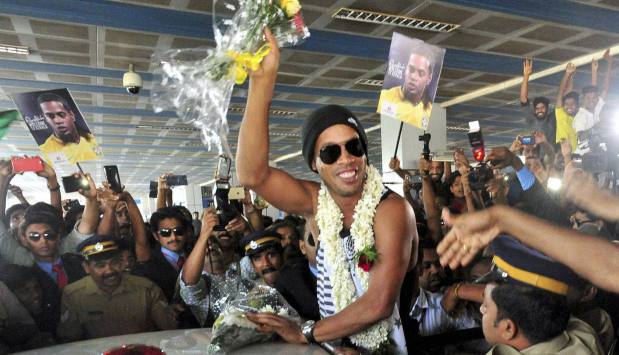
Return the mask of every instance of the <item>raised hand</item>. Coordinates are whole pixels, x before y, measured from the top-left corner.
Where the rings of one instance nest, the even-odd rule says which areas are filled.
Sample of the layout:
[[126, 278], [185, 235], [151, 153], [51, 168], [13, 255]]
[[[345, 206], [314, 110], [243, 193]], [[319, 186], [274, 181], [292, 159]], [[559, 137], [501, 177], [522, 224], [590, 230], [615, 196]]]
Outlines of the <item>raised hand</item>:
[[470, 165], [468, 160], [462, 148], [459, 148], [454, 151], [454, 160], [455, 166], [461, 175], [469, 174], [468, 173], [470, 169]]
[[79, 189], [79, 193], [86, 198], [90, 200], [95, 200], [96, 202], [97, 196], [97, 189], [95, 184], [94, 181], [89, 173], [84, 174], [79, 172], [78, 176], [87, 180], [89, 188], [87, 189]]
[[525, 59], [523, 63], [523, 73], [524, 77], [529, 77], [533, 72], [533, 63], [532, 59]]
[[576, 70], [576, 66], [572, 63], [571, 62], [567, 64], [566, 68], [566, 72], [568, 75], [572, 75], [574, 74]]
[[20, 187], [15, 185], [9, 185], [9, 189], [14, 196], [18, 198], [21, 197], [23, 197], [23, 193]]
[[268, 45], [269, 43], [270, 50], [269, 54], [263, 59], [259, 69], [250, 73], [251, 81], [257, 82], [258, 81], [266, 81], [274, 84], [277, 74], [279, 65], [280, 57], [280, 51], [276, 39], [268, 28], [265, 28], [264, 32]]
[[597, 59], [593, 58], [591, 64], [591, 68], [592, 72], [597, 72], [598, 70], [599, 64]]
[[608, 62], [612, 62], [612, 56], [610, 54], [610, 48], [606, 50], [603, 55], [603, 59], [604, 59]]
[[0, 160], [0, 178], [11, 179], [15, 174], [13, 173], [11, 161], [9, 160]]

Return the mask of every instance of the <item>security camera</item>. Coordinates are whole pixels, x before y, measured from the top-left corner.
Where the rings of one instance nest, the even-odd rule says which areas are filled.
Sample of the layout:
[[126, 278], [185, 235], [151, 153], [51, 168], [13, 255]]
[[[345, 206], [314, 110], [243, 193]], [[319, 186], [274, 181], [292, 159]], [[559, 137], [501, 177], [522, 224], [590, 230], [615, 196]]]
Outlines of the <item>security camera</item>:
[[134, 71], [134, 65], [130, 63], [128, 72], [124, 73], [123, 78], [123, 86], [127, 91], [129, 93], [135, 95], [139, 93], [142, 87], [142, 79], [140, 75]]

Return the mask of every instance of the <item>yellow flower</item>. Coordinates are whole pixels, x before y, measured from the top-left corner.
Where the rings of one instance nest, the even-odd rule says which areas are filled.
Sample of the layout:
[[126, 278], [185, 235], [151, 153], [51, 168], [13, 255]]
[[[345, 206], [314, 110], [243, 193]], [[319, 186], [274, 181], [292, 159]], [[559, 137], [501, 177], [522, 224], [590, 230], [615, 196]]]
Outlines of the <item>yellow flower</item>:
[[280, 0], [280, 5], [281, 7], [289, 18], [294, 16], [301, 10], [301, 6], [299, 2], [296, 0]]
[[238, 52], [230, 50], [226, 53], [229, 57], [233, 59], [235, 63], [231, 70], [235, 71], [230, 73], [235, 79], [236, 84], [240, 85], [244, 83], [248, 75], [248, 70], [254, 71], [258, 70], [262, 59], [270, 52], [270, 48], [268, 44], [265, 44], [253, 54], [249, 52]]

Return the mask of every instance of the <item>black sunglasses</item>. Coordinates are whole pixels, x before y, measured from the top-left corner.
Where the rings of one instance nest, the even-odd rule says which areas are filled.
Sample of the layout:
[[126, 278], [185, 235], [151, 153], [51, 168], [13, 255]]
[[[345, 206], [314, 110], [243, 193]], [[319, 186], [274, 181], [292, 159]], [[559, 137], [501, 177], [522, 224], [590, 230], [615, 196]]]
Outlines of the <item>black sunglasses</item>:
[[56, 240], [58, 237], [58, 235], [54, 233], [46, 232], [44, 233], [32, 232], [28, 234], [28, 239], [29, 239], [34, 242], [38, 242], [42, 236], [45, 240], [52, 241]]
[[158, 234], [162, 237], [170, 237], [173, 233], [177, 236], [183, 236], [185, 233], [185, 228], [181, 226], [172, 229], [166, 228], [161, 228], [158, 230]]
[[[325, 146], [320, 149], [319, 156], [321, 160], [324, 164], [333, 164], [338, 160], [342, 153], [341, 146], [337, 144], [334, 144]], [[356, 157], [362, 157], [365, 153], [360, 138], [353, 138], [344, 144], [346, 151], [350, 154]]]

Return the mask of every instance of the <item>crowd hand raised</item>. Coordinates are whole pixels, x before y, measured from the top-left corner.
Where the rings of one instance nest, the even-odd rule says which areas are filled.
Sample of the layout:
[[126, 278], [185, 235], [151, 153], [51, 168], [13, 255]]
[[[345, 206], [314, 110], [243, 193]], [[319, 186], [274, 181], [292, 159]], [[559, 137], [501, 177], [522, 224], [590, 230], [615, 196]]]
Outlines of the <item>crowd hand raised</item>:
[[610, 48], [606, 50], [603, 55], [603, 59], [605, 59], [608, 63], [612, 62], [612, 56], [610, 54]]
[[0, 177], [7, 178], [10, 180], [15, 175], [13, 172], [12, 168], [12, 164], [10, 160], [0, 160]]
[[214, 229], [219, 223], [219, 218], [214, 209], [208, 208], [203, 211], [202, 222], [200, 233], [200, 237], [204, 236], [208, 238], [212, 233]]
[[518, 154], [522, 151], [523, 147], [521, 140], [520, 141], [521, 137], [519, 134], [514, 141], [512, 143], [509, 149], [512, 153], [517, 154]]
[[539, 131], [537, 131], [533, 133], [533, 134], [535, 142], [535, 146], [542, 144], [548, 142], [544, 133]]
[[105, 209], [115, 209], [116, 206], [120, 199], [118, 194], [117, 194], [112, 190], [107, 182], [103, 182], [103, 186], [97, 189], [97, 199]]
[[400, 164], [400, 160], [395, 157], [390, 158], [389, 167], [392, 171], [398, 171], [401, 169]]
[[484, 248], [498, 235], [500, 231], [493, 213], [498, 207], [491, 208], [459, 215], [453, 215], [446, 209], [443, 210], [442, 217], [446, 224], [452, 227], [437, 247], [437, 252], [440, 258], [440, 262], [444, 266], [448, 265], [452, 269], [467, 265], [474, 259], [476, 254]]
[[574, 74], [576, 70], [576, 66], [572, 63], [571, 62], [566, 65], [566, 73], [570, 75]]
[[461, 175], [463, 175], [468, 174], [470, 167], [469, 161], [464, 153], [464, 150], [461, 148], [459, 148], [454, 151], [454, 161], [456, 168]]
[[225, 227], [226, 231], [231, 232], [237, 232], [241, 233], [245, 231], [246, 227], [246, 224], [243, 218], [239, 216], [236, 217], [230, 221], [228, 223]]
[[514, 166], [515, 169], [517, 167], [513, 165], [519, 165], [518, 163], [520, 162], [519, 158], [506, 147], [494, 147], [491, 151], [486, 158], [486, 161], [491, 163], [491, 167], [494, 169], [502, 169], [508, 166]]
[[277, 42], [275, 38], [269, 29], [266, 26], [264, 30], [264, 35], [270, 48], [269, 54], [263, 59], [259, 68], [255, 71], [250, 72], [250, 82], [266, 81], [271, 84], [274, 84], [278, 70], [280, 58], [280, 51]]
[[591, 64], [591, 69], [593, 72], [597, 72], [599, 65], [598, 60], [594, 58], [593, 57]]
[[89, 173], [83, 174], [85, 173], [80, 173], [78, 174], [74, 174], [74, 176], [78, 176], [82, 178], [86, 178], [88, 182], [89, 188], [88, 190], [80, 189], [79, 188], [79, 193], [87, 199], [90, 200], [95, 200], [96, 202], [97, 196], [97, 189], [95, 184], [94, 181]]
[[48, 180], [48, 182], [51, 181], [56, 180], [56, 173], [52, 166], [43, 160], [42, 161], [44, 170], [35, 173], [39, 176], [44, 178]]
[[244, 313], [247, 319], [258, 325], [257, 330], [264, 333], [270, 333], [275, 332], [285, 341], [289, 343], [305, 343], [307, 342], [301, 331], [300, 325], [286, 318], [270, 313]]
[[523, 74], [525, 77], [529, 77], [533, 72], [533, 63], [532, 59], [525, 59], [523, 63]]
[[158, 184], [158, 189], [161, 190], [166, 190], [170, 189], [170, 188], [167, 183], [167, 177], [173, 175], [170, 173], [165, 173], [159, 177]]
[[565, 197], [569, 200], [581, 206], [587, 202], [590, 197], [598, 191], [598, 187], [592, 176], [574, 164], [574, 162], [569, 162], [565, 167], [563, 177], [563, 182], [562, 186]]
[[9, 189], [14, 196], [17, 197], [23, 197], [23, 193], [21, 188], [19, 186], [15, 185], [9, 185]]

